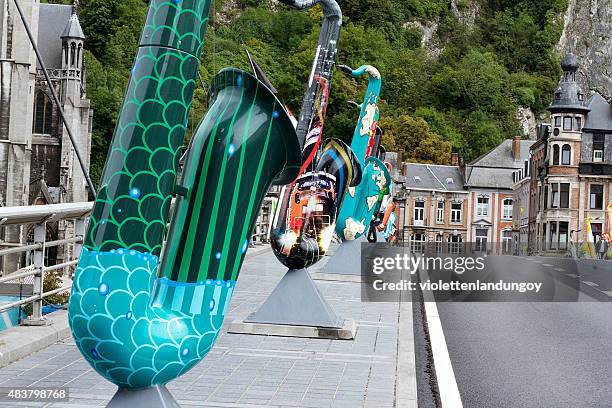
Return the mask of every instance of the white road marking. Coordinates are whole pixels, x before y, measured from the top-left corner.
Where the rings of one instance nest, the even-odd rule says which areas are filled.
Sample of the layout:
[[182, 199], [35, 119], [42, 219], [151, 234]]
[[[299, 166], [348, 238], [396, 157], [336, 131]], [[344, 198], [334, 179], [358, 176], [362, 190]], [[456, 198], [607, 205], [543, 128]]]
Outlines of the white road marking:
[[545, 263], [541, 265], [548, 267], [552, 267], [553, 265]]
[[562, 272], [563, 271], [565, 271], [565, 269], [563, 268], [554, 268], [554, 270]]
[[612, 291], [601, 291], [607, 295], [612, 297]]
[[593, 282], [589, 281], [580, 281], [583, 283], [590, 286], [594, 287], [598, 287], [599, 285]]
[[580, 276], [576, 274], [571, 274], [567, 273], [569, 274], [565, 274], [570, 277], [577, 278]]
[[[437, 307], [435, 300], [431, 291], [423, 291], [425, 310], [435, 369], [436, 377], [442, 408], [463, 408], [460, 394], [448, 350]], [[428, 281], [427, 271], [421, 270], [421, 281]]]

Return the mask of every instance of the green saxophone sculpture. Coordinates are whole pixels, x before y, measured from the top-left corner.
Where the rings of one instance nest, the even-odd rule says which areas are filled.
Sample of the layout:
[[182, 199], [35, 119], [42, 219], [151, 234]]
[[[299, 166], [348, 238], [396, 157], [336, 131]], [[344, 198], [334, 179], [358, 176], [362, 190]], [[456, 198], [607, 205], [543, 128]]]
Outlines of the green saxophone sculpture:
[[376, 233], [368, 234], [374, 215], [378, 213], [383, 197], [388, 193], [391, 180], [391, 176], [386, 166], [377, 156], [380, 145], [380, 134], [378, 130], [379, 108], [379, 98], [382, 82], [380, 72], [373, 66], [365, 65], [355, 70], [343, 65], [338, 67], [344, 72], [354, 77], [361, 77], [367, 75], [369, 79], [363, 102], [360, 106], [361, 111], [351, 144], [351, 148], [356, 155], [362, 168], [363, 176], [360, 184], [354, 188], [350, 188], [338, 215], [336, 226], [336, 234], [344, 241], [357, 239], [365, 235], [373, 242], [376, 238]]
[[[236, 69], [225, 69], [214, 78], [209, 95], [209, 109], [192, 138], [180, 183], [176, 181], [208, 17], [210, 0], [152, 0], [89, 224], [75, 275], [69, 306], [69, 322], [77, 346], [87, 361], [99, 374], [120, 387], [117, 398], [123, 390], [156, 388], [183, 374], [204, 358], [214, 344], [228, 307], [262, 200], [272, 183], [285, 184], [296, 178], [301, 164], [301, 147], [293, 125], [282, 103], [256, 77]], [[176, 195], [176, 202], [165, 246], [164, 241], [171, 201]]]

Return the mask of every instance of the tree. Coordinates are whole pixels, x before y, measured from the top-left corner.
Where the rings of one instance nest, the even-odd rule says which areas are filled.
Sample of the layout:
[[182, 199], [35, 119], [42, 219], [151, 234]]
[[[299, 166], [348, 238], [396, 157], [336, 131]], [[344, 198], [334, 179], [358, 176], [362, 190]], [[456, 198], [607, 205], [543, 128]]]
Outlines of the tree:
[[424, 119], [419, 117], [415, 118], [409, 115], [402, 115], [398, 117], [386, 117], [381, 120], [381, 125], [385, 130], [385, 137], [383, 143], [387, 149], [394, 149], [401, 154], [404, 161], [419, 162], [437, 164], [447, 164], [450, 158], [451, 150], [452, 146], [450, 142], [445, 141], [438, 135], [432, 132]]

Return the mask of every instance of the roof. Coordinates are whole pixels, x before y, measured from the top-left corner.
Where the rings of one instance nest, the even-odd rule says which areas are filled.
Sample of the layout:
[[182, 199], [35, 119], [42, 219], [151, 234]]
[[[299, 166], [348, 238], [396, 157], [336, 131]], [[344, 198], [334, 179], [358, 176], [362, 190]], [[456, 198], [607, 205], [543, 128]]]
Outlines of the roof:
[[598, 93], [594, 93], [588, 102], [588, 107], [591, 109], [587, 116], [583, 129], [585, 130], [589, 129], [594, 130], [612, 130], [612, 106]]
[[68, 5], [52, 4], [41, 3], [39, 11], [39, 22], [37, 44], [44, 62], [48, 69], [61, 68], [62, 46], [62, 41], [61, 36], [64, 30], [67, 26], [72, 14], [72, 6]]
[[574, 72], [578, 70], [580, 66], [577, 58], [573, 53], [569, 52], [565, 55], [565, 56], [561, 62], [561, 66], [564, 72], [565, 71]]
[[411, 163], [407, 163], [405, 180], [403, 185], [407, 188], [433, 190], [452, 191], [457, 191], [464, 190], [464, 180], [459, 166], [451, 166]]
[[576, 80], [576, 72], [580, 66], [575, 55], [569, 52], [562, 61], [561, 66], [564, 72], [563, 76], [558, 85], [555, 91], [552, 103], [549, 107], [549, 111], [554, 112], [569, 110], [572, 111], [589, 111], [584, 101], [584, 94]]
[[467, 178], [466, 186], [472, 187], [476, 187], [500, 189], [511, 189], [514, 183], [513, 176], [514, 169], [506, 168], [475, 167], [474, 167], [470, 169], [469, 175]]
[[73, 6], [71, 16], [69, 19], [67, 24], [62, 33], [61, 38], [69, 38], [86, 39], [82, 29], [77, 15]]
[[529, 157], [529, 148], [536, 142], [532, 140], [521, 140], [520, 156], [519, 160], [515, 160], [512, 153], [512, 139], [506, 139], [495, 148], [469, 163], [468, 166], [492, 167], [497, 168], [522, 168], [525, 159], [526, 161]]

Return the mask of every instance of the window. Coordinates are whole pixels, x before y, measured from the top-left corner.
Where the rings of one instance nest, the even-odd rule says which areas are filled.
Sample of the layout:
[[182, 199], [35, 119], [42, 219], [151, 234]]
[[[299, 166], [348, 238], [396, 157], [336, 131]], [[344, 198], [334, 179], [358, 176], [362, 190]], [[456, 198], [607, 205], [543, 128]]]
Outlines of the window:
[[601, 134], [594, 134], [593, 137], [593, 161], [596, 162], [602, 162], [604, 158], [605, 135]]
[[569, 208], [569, 204], [570, 184], [568, 183], [561, 183], [560, 186], [560, 208]]
[[477, 202], [477, 215], [480, 216], [488, 216], [489, 211], [489, 198], [487, 197], [478, 197]]
[[462, 238], [460, 234], [450, 234], [448, 237], [449, 248], [449, 252], [453, 254], [456, 254], [461, 252], [462, 246]]
[[513, 200], [509, 198], [507, 198], [503, 200], [502, 205], [502, 218], [507, 220], [511, 220], [512, 219], [513, 209]]
[[590, 184], [590, 200], [589, 198], [590, 205], [590, 209], [599, 209], [599, 210], [603, 209], [603, 185], [599, 184]]
[[438, 201], [436, 213], [436, 222], [439, 223], [444, 223], [445, 202], [443, 201]]
[[461, 223], [462, 221], [462, 204], [460, 203], [452, 203], [451, 206], [451, 213], [450, 215], [451, 219], [451, 223]]
[[40, 91], [36, 94], [34, 110], [34, 114], [33, 133], [42, 134], [50, 134], [52, 126], [52, 118], [53, 106], [51, 101], [49, 97], [44, 92]]
[[484, 228], [481, 229], [477, 228], [475, 232], [476, 232], [475, 237], [475, 251], [486, 251], [488, 234], [488, 230]]
[[421, 233], [416, 233], [412, 235], [411, 240], [411, 250], [414, 252], [419, 253], [423, 253], [425, 248], [425, 243], [426, 241], [425, 234]]
[[416, 201], [414, 205], [414, 224], [421, 224], [422, 226], [424, 219], [424, 212], [425, 202], [421, 201]]
[[559, 184], [555, 183], [551, 185], [551, 208], [559, 208]]
[[558, 245], [559, 250], [567, 250], [568, 236], [568, 222], [559, 222], [559, 247]]
[[441, 234], [437, 234], [435, 238], [435, 251], [436, 253], [440, 253], [442, 251], [442, 247], [443, 235]]
[[559, 165], [559, 162], [560, 150], [558, 145], [553, 145], [553, 165]]
[[581, 124], [582, 119], [581, 117], [577, 117], [576, 116], [574, 126], [575, 124], [574, 130], [579, 131], [580, 131], [582, 127], [582, 122]]
[[544, 198], [543, 207], [545, 210], [548, 209], [548, 196], [549, 198], [548, 190], [548, 186], [545, 186], [544, 189]]
[[70, 61], [71, 59], [70, 66], [73, 67], [75, 66], [76, 48], [76, 44], [74, 43], [73, 43], [71, 45], [71, 51], [70, 56], [71, 54]]
[[552, 250], [557, 250], [558, 248], [557, 224], [557, 222], [552, 222], [548, 225], [550, 225], [549, 244], [549, 249]]
[[562, 153], [561, 164], [564, 165], [570, 165], [571, 163], [571, 147], [569, 144], [565, 144], [562, 148]]
[[421, 180], [420, 176], [414, 176], [413, 178], [415, 182], [421, 182]]
[[563, 119], [563, 130], [572, 130], [572, 117], [566, 116]]
[[502, 247], [502, 252], [507, 254], [512, 252], [512, 231], [508, 229], [502, 231], [501, 235]]
[[557, 116], [553, 119], [555, 119], [555, 127], [560, 127], [561, 125], [561, 116]]

